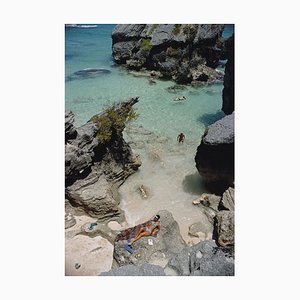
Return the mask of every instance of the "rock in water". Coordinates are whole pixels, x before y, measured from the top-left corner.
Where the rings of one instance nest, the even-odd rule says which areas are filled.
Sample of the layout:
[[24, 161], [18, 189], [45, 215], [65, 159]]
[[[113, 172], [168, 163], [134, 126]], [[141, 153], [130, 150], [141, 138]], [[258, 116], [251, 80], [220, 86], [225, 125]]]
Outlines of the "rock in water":
[[66, 81], [80, 80], [85, 79], [89, 79], [97, 77], [102, 75], [111, 73], [111, 71], [107, 69], [101, 68], [88, 68], [81, 70], [77, 71], [70, 75], [66, 77]]
[[196, 166], [199, 172], [207, 186], [211, 191], [218, 194], [222, 194], [229, 186], [233, 186], [234, 178], [234, 111], [232, 114], [225, 117], [211, 125], [207, 129], [207, 133], [203, 135], [200, 146], [199, 144], [195, 158]]
[[174, 79], [180, 83], [189, 83], [193, 80], [200, 81], [214, 81], [223, 77], [214, 71], [224, 51], [222, 49], [223, 41], [221, 37], [224, 27], [222, 24], [133, 24], [122, 24], [115, 27], [112, 33], [112, 38], [113, 44], [112, 49], [115, 62], [120, 64], [124, 64], [131, 69], [140, 70], [144, 68], [157, 71], [165, 77]]

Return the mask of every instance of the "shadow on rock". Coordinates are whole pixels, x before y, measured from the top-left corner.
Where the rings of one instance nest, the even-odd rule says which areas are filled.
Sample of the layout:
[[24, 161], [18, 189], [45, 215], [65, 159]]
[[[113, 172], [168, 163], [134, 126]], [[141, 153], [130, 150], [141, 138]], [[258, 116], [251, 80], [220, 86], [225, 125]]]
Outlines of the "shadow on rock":
[[201, 115], [197, 120], [198, 121], [202, 123], [206, 126], [208, 126], [219, 120], [225, 116], [225, 114], [221, 111], [217, 111], [216, 113], [206, 114]]

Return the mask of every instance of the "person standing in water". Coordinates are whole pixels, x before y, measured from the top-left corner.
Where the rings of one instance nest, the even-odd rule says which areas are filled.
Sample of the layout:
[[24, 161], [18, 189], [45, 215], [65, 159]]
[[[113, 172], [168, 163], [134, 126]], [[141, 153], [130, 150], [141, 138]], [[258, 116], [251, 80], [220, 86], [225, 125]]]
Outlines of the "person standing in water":
[[177, 140], [179, 143], [183, 143], [185, 139], [185, 135], [182, 133], [180, 133], [177, 138]]

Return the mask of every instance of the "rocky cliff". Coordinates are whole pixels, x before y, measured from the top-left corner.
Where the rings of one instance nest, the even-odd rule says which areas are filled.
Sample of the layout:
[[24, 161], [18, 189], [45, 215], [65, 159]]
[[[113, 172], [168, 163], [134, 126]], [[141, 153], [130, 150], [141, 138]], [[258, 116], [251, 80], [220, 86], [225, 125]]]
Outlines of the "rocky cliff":
[[203, 135], [200, 146], [199, 144], [195, 158], [196, 166], [199, 172], [207, 186], [211, 191], [220, 194], [224, 192], [229, 186], [233, 186], [234, 178], [234, 112], [230, 115], [226, 116], [208, 127], [206, 133]]
[[[131, 174], [135, 172], [141, 164], [139, 157], [134, 154], [129, 146], [123, 138], [122, 132], [125, 126], [124, 122], [112, 124], [109, 130], [109, 136], [102, 140], [99, 136], [99, 132], [104, 124], [107, 128], [108, 112], [107, 111], [98, 115], [100, 122], [96, 123], [93, 118], [84, 125], [79, 128], [73, 127], [74, 115], [70, 112], [66, 112], [65, 143], [65, 175], [66, 197], [72, 204], [81, 207], [89, 214], [104, 219], [119, 215], [117, 187]], [[132, 106], [138, 101], [138, 97], [119, 103], [110, 112], [117, 116]]]
[[180, 83], [189, 83], [193, 81], [206, 81], [222, 80], [223, 75], [214, 70], [218, 64], [219, 59], [224, 59], [226, 55], [223, 39], [221, 37], [225, 25], [217, 24], [139, 24], [126, 24], [124, 25], [117, 25], [112, 32], [112, 44], [113, 56], [116, 63], [120, 64], [124, 64], [129, 68], [137, 70], [143, 69], [152, 70], [152, 75], [162, 76], [166, 78], [171, 78]]
[[224, 86], [222, 97], [223, 100], [222, 109], [225, 114], [231, 114], [234, 110], [234, 34], [232, 37], [227, 40], [225, 44], [226, 46], [226, 51], [228, 59], [228, 60], [225, 67]]

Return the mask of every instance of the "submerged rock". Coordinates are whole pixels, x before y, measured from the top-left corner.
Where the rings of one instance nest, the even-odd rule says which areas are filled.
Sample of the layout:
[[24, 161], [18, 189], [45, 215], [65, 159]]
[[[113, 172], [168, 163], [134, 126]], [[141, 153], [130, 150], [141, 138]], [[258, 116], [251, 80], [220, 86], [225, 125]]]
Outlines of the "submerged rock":
[[111, 73], [111, 71], [107, 69], [101, 68], [88, 68], [81, 70], [77, 71], [70, 75], [66, 77], [66, 81], [80, 80], [85, 79], [89, 79], [97, 77], [102, 75]]

